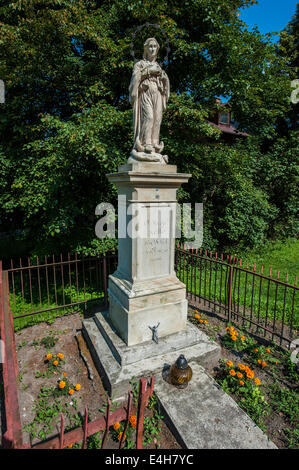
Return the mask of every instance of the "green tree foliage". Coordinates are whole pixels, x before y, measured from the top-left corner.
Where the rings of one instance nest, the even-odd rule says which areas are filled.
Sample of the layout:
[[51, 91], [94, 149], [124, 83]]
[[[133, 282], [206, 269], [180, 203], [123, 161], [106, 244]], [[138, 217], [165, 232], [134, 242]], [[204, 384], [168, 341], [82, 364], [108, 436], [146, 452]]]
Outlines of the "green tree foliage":
[[[28, 251], [47, 254], [63, 250], [104, 251], [115, 245], [114, 240], [97, 240], [94, 233], [96, 205], [103, 201], [116, 203], [116, 190], [105, 177], [128, 159], [133, 140], [131, 123], [132, 113], [128, 100], [128, 86], [134, 61], [130, 53], [132, 36], [137, 27], [146, 23], [159, 24], [163, 30], [150, 26], [137, 31], [134, 41], [136, 59], [141, 57], [145, 38], [154, 35], [161, 44], [160, 55], [161, 61], [166, 53], [165, 33], [169, 37], [170, 53], [168, 62], [164, 65], [171, 82], [171, 96], [161, 132], [170, 161], [178, 165], [179, 170], [193, 173], [189, 184], [180, 192], [181, 200], [204, 203], [205, 246], [209, 248], [227, 244], [254, 245], [264, 239], [276, 218], [287, 203], [272, 193], [273, 177], [268, 174], [267, 165], [272, 165], [270, 156], [260, 157], [259, 145], [251, 142], [229, 146], [221, 142], [218, 130], [208, 124], [207, 119], [215, 105], [215, 95], [229, 98], [240, 126], [259, 139], [276, 138], [277, 124], [290, 109], [289, 65], [269, 41], [269, 35], [262, 36], [257, 30], [250, 33], [238, 16], [238, 9], [255, 4], [255, 0], [72, 0], [20, 0], [2, 2], [0, 9], [0, 54], [1, 76], [6, 86], [6, 103], [0, 106], [0, 216], [2, 231], [21, 230], [19, 238], [25, 241]], [[268, 179], [258, 178], [257, 165], [259, 161]], [[272, 152], [279, 161], [279, 142]], [[292, 207], [287, 215], [292, 226]], [[289, 145], [286, 159], [291, 157], [292, 149]], [[19, 245], [14, 244], [12, 250], [15, 255]]]

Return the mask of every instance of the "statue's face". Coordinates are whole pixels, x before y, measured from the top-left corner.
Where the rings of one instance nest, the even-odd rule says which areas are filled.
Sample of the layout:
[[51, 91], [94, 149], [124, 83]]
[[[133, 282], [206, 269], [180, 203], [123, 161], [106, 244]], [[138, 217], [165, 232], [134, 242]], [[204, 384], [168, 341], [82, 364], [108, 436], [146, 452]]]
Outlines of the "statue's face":
[[157, 43], [154, 41], [152, 41], [148, 44], [147, 49], [147, 54], [148, 58], [152, 59], [156, 57], [157, 56], [158, 48]]

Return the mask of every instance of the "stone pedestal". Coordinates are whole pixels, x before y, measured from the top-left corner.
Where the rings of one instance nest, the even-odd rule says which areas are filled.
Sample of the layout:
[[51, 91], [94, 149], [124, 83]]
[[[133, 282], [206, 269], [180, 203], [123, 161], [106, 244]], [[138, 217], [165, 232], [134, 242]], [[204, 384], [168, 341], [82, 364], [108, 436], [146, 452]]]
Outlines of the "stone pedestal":
[[109, 277], [109, 318], [119, 335], [128, 346], [139, 344], [151, 340], [153, 333], [151, 328], [159, 324], [157, 332], [159, 338], [178, 332], [186, 328], [187, 313], [186, 286], [177, 278], [174, 269], [176, 208], [176, 193], [178, 188], [190, 178], [191, 174], [178, 174], [175, 165], [162, 165], [151, 163], [138, 162], [121, 166], [118, 173], [107, 175], [108, 179], [117, 186], [120, 202], [119, 212], [118, 267], [115, 273]]
[[[184, 354], [188, 361], [193, 359], [204, 365], [217, 362], [220, 348], [193, 325], [187, 322], [188, 305], [185, 286], [176, 276], [174, 269], [176, 212], [176, 193], [181, 184], [186, 183], [191, 175], [177, 173], [176, 166], [141, 162], [124, 164], [116, 174], [107, 175], [108, 179], [117, 186], [119, 197], [118, 268], [109, 278], [109, 311], [96, 313], [94, 317], [83, 321], [83, 333], [103, 382], [109, 394], [117, 398], [124, 396], [128, 392], [131, 378], [160, 374], [166, 364], [172, 365], [180, 354]], [[158, 342], [154, 341], [153, 327], [157, 326]]]

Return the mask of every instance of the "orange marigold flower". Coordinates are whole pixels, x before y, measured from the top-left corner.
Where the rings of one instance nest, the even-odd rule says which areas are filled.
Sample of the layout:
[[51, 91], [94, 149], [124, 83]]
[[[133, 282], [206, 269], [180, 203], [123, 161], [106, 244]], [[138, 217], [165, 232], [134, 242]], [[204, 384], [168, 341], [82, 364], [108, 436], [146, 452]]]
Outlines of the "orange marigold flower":
[[229, 329], [230, 328], [226, 327], [226, 331], [229, 331]]
[[130, 418], [130, 422], [131, 426], [135, 428], [137, 425], [137, 419], [135, 415], [132, 415]]
[[207, 324], [207, 320], [204, 320], [204, 323]]
[[240, 363], [239, 365], [238, 363], [238, 368], [241, 370], [245, 370], [246, 366], [245, 368], [245, 365]]
[[257, 363], [260, 364], [263, 362], [259, 359], [258, 361], [257, 359]]
[[114, 430], [117, 431], [120, 427], [120, 423], [118, 422], [116, 422], [113, 426]]
[[249, 371], [248, 373], [247, 371], [247, 377], [248, 379], [252, 379], [254, 376], [254, 372], [253, 371]]
[[279, 364], [278, 363], [278, 361], [275, 361], [275, 365]]
[[47, 354], [46, 357], [47, 360], [49, 360], [53, 357], [52, 354]]
[[69, 392], [68, 392], [71, 396], [74, 392], [74, 390], [73, 389], [69, 389]]
[[200, 319], [200, 323], [203, 323], [203, 321], [204, 320]]
[[229, 360], [229, 361], [226, 362], [226, 365], [229, 367], [233, 367], [233, 362]]
[[199, 319], [200, 319], [200, 315], [196, 314], [195, 313], [194, 318]]
[[[120, 432], [118, 436], [118, 437], [119, 442], [122, 438], [123, 432]], [[124, 436], [124, 441], [126, 438], [126, 433]]]
[[254, 381], [257, 386], [261, 385], [261, 383], [259, 379], [257, 378], [255, 378]]
[[65, 387], [66, 383], [65, 381], [60, 381], [59, 384], [59, 388], [62, 389]]
[[266, 350], [267, 353], [270, 353], [271, 351], [268, 347]]
[[75, 387], [75, 388], [78, 392], [81, 388], [81, 385], [80, 384], [76, 384]]
[[236, 374], [235, 370], [233, 369], [232, 368], [229, 372], [231, 376], [235, 376]]
[[61, 359], [63, 359], [64, 358], [64, 354], [60, 353], [58, 353], [57, 356], [58, 357]]
[[237, 340], [237, 337], [234, 335], [232, 335], [231, 338], [234, 342], [235, 341]]
[[264, 367], [268, 364], [264, 361], [262, 361], [262, 365], [261, 363], [262, 367]]
[[239, 372], [238, 371], [237, 376], [240, 380], [243, 376], [243, 374]]
[[54, 360], [53, 363], [54, 366], [57, 366], [58, 365], [58, 361], [56, 360]]
[[73, 444], [70, 444], [66, 447], [71, 448], [72, 448]]
[[65, 372], [63, 372], [63, 377], [66, 377], [67, 375], [67, 373]]
[[257, 353], [258, 352], [258, 348], [254, 348], [254, 352]]
[[198, 310], [194, 310], [194, 313], [198, 313]]
[[244, 384], [244, 383], [241, 379], [239, 382], [242, 387]]

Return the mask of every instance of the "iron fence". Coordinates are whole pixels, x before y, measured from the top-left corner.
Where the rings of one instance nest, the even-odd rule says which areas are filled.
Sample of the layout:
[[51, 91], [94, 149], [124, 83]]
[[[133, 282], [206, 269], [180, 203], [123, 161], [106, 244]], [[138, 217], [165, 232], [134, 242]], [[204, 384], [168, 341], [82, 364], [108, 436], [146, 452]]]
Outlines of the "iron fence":
[[109, 275], [116, 269], [118, 255], [110, 254], [94, 257], [87, 257], [68, 254], [64, 255], [45, 257], [41, 261], [37, 256], [33, 262], [30, 258], [20, 258], [18, 262], [11, 260], [7, 269], [10, 298], [10, 307], [13, 313], [15, 328], [18, 329], [37, 321], [45, 321], [53, 318], [58, 314], [72, 312], [76, 309], [85, 311], [96, 305], [108, 306], [107, 280]]
[[[241, 259], [200, 250], [187, 250], [180, 243], [175, 250], [175, 265], [177, 276], [186, 286], [188, 300], [202, 310], [216, 314], [229, 322], [234, 321], [244, 329], [252, 331], [256, 334], [276, 342], [281, 346], [286, 347], [297, 337], [299, 326], [296, 277], [294, 284], [290, 283], [287, 274], [285, 281], [281, 279], [279, 270], [274, 278], [271, 267], [267, 276], [262, 266], [258, 273], [255, 266], [251, 271], [247, 263], [243, 264]], [[35, 260], [21, 258], [17, 263], [12, 260], [4, 267], [7, 273], [10, 299], [10, 307], [13, 313], [15, 330], [36, 322], [50, 320], [63, 313], [73, 312], [75, 308], [80, 311], [92, 311], [93, 307], [108, 307], [108, 276], [117, 268], [117, 253], [110, 254], [91, 257], [72, 255], [46, 257], [41, 260], [36, 256]]]
[[208, 312], [216, 313], [229, 322], [234, 321], [247, 331], [252, 331], [257, 335], [278, 343], [281, 346], [289, 347], [291, 343], [297, 336], [299, 327], [298, 308], [296, 293], [298, 289], [296, 276], [294, 284], [289, 284], [288, 273], [285, 281], [281, 281], [279, 270], [274, 279], [271, 267], [268, 276], [264, 273], [263, 265], [258, 273], [254, 264], [254, 270], [249, 270], [248, 261], [243, 267], [242, 260], [236, 257], [220, 255], [201, 250], [186, 250], [181, 244], [176, 247], [176, 258], [175, 262], [177, 275], [186, 285], [188, 300], [199, 308]]

